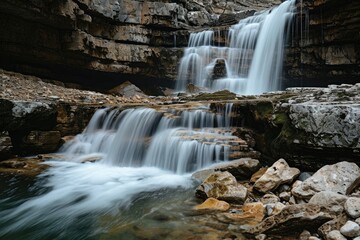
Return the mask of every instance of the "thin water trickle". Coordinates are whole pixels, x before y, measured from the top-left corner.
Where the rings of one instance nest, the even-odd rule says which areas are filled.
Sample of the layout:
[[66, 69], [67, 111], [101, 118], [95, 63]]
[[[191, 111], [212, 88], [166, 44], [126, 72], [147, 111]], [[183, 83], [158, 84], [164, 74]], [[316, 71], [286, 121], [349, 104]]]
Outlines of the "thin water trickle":
[[[289, 0], [284, 2], [280, 5], [270, 10], [261, 12], [242, 20], [237, 24], [230, 27], [228, 35], [229, 40], [226, 47], [213, 46], [214, 31], [209, 30], [191, 34], [188, 46], [180, 63], [178, 73], [176, 88], [179, 91], [185, 91], [187, 83], [192, 83], [199, 87], [206, 88], [213, 91], [218, 90], [227, 89], [235, 93], [248, 95], [277, 90], [281, 89], [281, 75], [284, 51], [284, 44], [290, 31], [285, 27], [291, 24], [294, 15], [295, 5], [295, 0]], [[220, 58], [225, 60], [227, 76], [221, 79], [213, 80], [211, 76], [216, 60]]]

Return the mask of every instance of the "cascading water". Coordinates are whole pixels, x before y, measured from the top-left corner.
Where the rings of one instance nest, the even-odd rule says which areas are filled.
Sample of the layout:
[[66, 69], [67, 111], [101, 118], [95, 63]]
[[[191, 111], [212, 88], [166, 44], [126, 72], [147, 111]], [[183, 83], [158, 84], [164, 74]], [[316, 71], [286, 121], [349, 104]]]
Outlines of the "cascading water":
[[[232, 104], [227, 104], [223, 110], [219, 109], [215, 115], [206, 105], [188, 110], [178, 109], [160, 109], [142, 108], [121, 110], [106, 108], [96, 112], [85, 130], [64, 146], [62, 151], [67, 160], [55, 160], [46, 162], [51, 168], [41, 175], [38, 182], [33, 188], [39, 191], [34, 197], [17, 202], [8, 197], [0, 198], [0, 238], [9, 239], [27, 239], [30, 235], [32, 239], [84, 239], [84, 236], [101, 236], [102, 232], [107, 232], [109, 226], [102, 227], [102, 218], [110, 218], [116, 225], [125, 226], [138, 220], [155, 210], [149, 210], [140, 203], [146, 199], [147, 204], [152, 204], [151, 198], [156, 202], [170, 197], [166, 189], [171, 189], [171, 196], [176, 195], [180, 202], [188, 194], [184, 189], [194, 187], [188, 173], [218, 161], [227, 161], [231, 142], [236, 142], [236, 138], [229, 133], [230, 119]], [[141, 204], [140, 210], [135, 207], [135, 214], [131, 210], [134, 204]], [[178, 208], [179, 202], [175, 202], [171, 208]]]
[[[191, 34], [188, 46], [180, 63], [176, 88], [179, 91], [185, 91], [188, 83], [192, 83], [200, 87], [215, 90], [227, 89], [238, 94], [258, 94], [269, 91], [279, 90], [281, 86], [281, 72], [282, 68], [284, 43], [287, 37], [286, 26], [290, 24], [294, 14], [295, 6], [295, 0], [288, 0], [273, 9], [259, 13], [243, 20], [229, 29], [228, 37], [229, 41], [225, 47], [214, 46], [214, 32], [210, 30]], [[227, 76], [224, 78], [212, 80], [212, 71], [218, 59], [224, 59]]]

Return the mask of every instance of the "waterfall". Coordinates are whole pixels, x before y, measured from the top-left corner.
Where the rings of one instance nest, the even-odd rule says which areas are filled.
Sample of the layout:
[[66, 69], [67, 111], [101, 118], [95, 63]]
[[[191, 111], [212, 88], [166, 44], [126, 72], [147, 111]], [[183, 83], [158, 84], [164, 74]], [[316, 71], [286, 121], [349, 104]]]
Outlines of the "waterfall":
[[[191, 33], [189, 43], [180, 62], [176, 86], [176, 90], [181, 91], [186, 90], [187, 83], [192, 83], [199, 87], [208, 89], [212, 91], [226, 89], [239, 94], [259, 94], [265, 92], [277, 90], [281, 89], [281, 75], [284, 51], [284, 42], [288, 33], [286, 26], [290, 24], [294, 14], [295, 4], [295, 0], [287, 0], [277, 7], [266, 11], [260, 12], [252, 16], [242, 20], [237, 24], [230, 27], [228, 35], [228, 41], [225, 47], [214, 46], [214, 32], [211, 30], [201, 32]], [[225, 60], [226, 75], [220, 79], [212, 79], [212, 73], [215, 65], [218, 59]]]
[[185, 173], [199, 169], [216, 162], [228, 160], [229, 150], [229, 142], [234, 138], [226, 132], [215, 128], [230, 128], [230, 115], [233, 104], [227, 104], [224, 110], [214, 113], [209, 110], [209, 106], [204, 106], [200, 109], [184, 110], [169, 110], [159, 111], [149, 108], [138, 108], [125, 110], [120, 113], [118, 109], [100, 109], [94, 115], [85, 131], [64, 147], [62, 151], [77, 162], [96, 157], [101, 158], [104, 164], [125, 167], [136, 167], [147, 166], [170, 170], [176, 173]]

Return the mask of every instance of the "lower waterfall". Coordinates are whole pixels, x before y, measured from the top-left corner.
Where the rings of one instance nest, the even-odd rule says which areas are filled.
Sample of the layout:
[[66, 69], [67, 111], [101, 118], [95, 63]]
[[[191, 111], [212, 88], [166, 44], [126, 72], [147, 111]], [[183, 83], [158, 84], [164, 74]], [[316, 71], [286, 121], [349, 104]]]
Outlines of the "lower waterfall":
[[[230, 134], [232, 104], [228, 104], [222, 110], [218, 109], [216, 113], [211, 111], [209, 106], [197, 106], [190, 109], [162, 109], [138, 108], [122, 110], [106, 108], [97, 111], [84, 131], [64, 146], [61, 152], [65, 159], [46, 161], [50, 168], [40, 175], [34, 187], [34, 196], [16, 201], [6, 197], [0, 200], [0, 238], [13, 239], [26, 239], [27, 233], [31, 233], [31, 239], [82, 239], [81, 234], [88, 236], [98, 236], [102, 231], [107, 232], [109, 226], [102, 226], [101, 222], [103, 218], [112, 218], [116, 226], [125, 226], [136, 223], [156, 209], [150, 208], [159, 201], [166, 202], [174, 210], [181, 206], [178, 201], [183, 201], [194, 184], [190, 177], [190, 173], [216, 162], [228, 160], [232, 145], [236, 144], [238, 138]], [[139, 204], [146, 204], [138, 209]]]

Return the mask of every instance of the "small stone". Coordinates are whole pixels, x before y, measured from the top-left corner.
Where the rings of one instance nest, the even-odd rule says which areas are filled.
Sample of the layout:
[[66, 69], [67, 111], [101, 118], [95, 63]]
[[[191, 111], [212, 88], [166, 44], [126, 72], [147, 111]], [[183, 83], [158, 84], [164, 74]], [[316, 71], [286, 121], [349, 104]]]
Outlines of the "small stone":
[[341, 234], [347, 237], [355, 237], [360, 236], [360, 226], [355, 222], [351, 221], [347, 221], [340, 229]]
[[261, 222], [264, 219], [265, 215], [265, 207], [262, 203], [258, 202], [254, 203], [247, 203], [242, 206], [241, 209], [233, 212], [227, 213], [222, 213], [217, 215], [217, 218], [222, 222], [233, 223], [231, 224], [254, 226]]
[[290, 192], [281, 192], [279, 195], [280, 199], [281, 199], [285, 201], [289, 201], [290, 200], [291, 194]]
[[309, 238], [310, 236], [311, 238], [311, 233], [309, 231], [305, 230], [299, 235], [299, 240], [308, 240]]
[[260, 235], [256, 235], [255, 238], [257, 240], [266, 240], [267, 236], [264, 234], [258, 234]]
[[335, 230], [334, 230], [330, 232], [326, 235], [326, 239], [329, 240], [347, 240], [346, 237], [343, 236], [340, 232], [341, 231]]
[[206, 210], [223, 211], [227, 211], [230, 207], [230, 206], [227, 202], [218, 200], [214, 198], [207, 198], [203, 203], [198, 205], [193, 208], [196, 210]]
[[304, 181], [312, 176], [310, 173], [306, 172], [302, 172], [299, 176], [298, 178], [300, 181]]
[[280, 198], [277, 196], [273, 194], [265, 194], [260, 200], [263, 204], [267, 204], [280, 202]]
[[321, 239], [315, 236], [311, 236], [307, 239], [310, 240], [321, 240]]
[[344, 206], [346, 211], [349, 216], [353, 218], [356, 218], [360, 217], [360, 198], [356, 197], [351, 197], [347, 199]]
[[360, 225], [360, 217], [356, 219], [355, 222]]
[[268, 204], [266, 206], [267, 215], [270, 216], [275, 215], [279, 213], [286, 207], [283, 203], [279, 202], [276, 203]]

